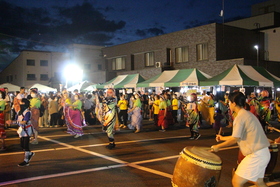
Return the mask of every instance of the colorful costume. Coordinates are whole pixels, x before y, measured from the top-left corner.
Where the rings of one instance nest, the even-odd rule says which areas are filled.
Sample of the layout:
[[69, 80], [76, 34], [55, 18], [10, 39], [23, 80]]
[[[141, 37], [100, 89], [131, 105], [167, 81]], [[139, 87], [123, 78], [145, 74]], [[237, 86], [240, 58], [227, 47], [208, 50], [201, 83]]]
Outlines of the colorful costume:
[[19, 127], [17, 131], [18, 134], [20, 138], [20, 144], [25, 153], [24, 156], [24, 161], [17, 166], [21, 167], [28, 166], [31, 159], [35, 154], [36, 153], [31, 152], [29, 147], [30, 137], [33, 133], [34, 135], [34, 130], [31, 121], [31, 113], [29, 109], [30, 102], [27, 99], [23, 98], [22, 101], [24, 104], [25, 105], [20, 105], [21, 108], [17, 116], [17, 123]]
[[195, 101], [188, 103], [189, 104], [182, 106], [185, 108], [183, 108], [185, 112], [186, 116], [186, 126], [190, 127], [191, 139], [196, 139], [200, 137], [199, 131], [198, 126], [199, 128], [199, 118], [198, 105], [196, 101]]
[[277, 97], [275, 101], [275, 106], [277, 113], [278, 118], [278, 122], [280, 122], [280, 97]]
[[271, 117], [270, 103], [270, 99], [268, 97], [268, 92], [265, 90], [264, 89], [261, 93], [261, 97], [258, 99], [260, 104], [259, 117], [259, 119], [265, 131], [266, 133], [267, 131], [267, 129], [268, 123]]
[[4, 116], [4, 112], [6, 101], [2, 99], [0, 102], [0, 139], [4, 139], [6, 138], [5, 125]]
[[39, 131], [39, 121], [40, 113], [39, 109], [41, 105], [41, 102], [39, 98], [35, 97], [36, 98], [32, 98], [30, 101], [31, 115], [31, 122], [33, 126], [33, 128], [37, 131]]
[[161, 127], [163, 128], [161, 129], [166, 129], [168, 126], [168, 122], [166, 117], [167, 113], [167, 105], [166, 101], [160, 101], [159, 107], [158, 122], [158, 126]]
[[167, 124], [169, 125], [173, 125], [174, 123], [173, 122], [172, 109], [172, 105], [170, 100], [168, 98], [166, 101], [167, 107], [167, 111], [166, 116]]
[[102, 102], [102, 120], [101, 122], [103, 126], [103, 130], [106, 131], [108, 138], [109, 142], [110, 142], [107, 148], [111, 149], [115, 147], [114, 138], [114, 134], [115, 126], [118, 120], [117, 117], [116, 103], [116, 99], [113, 97], [106, 97]]
[[250, 98], [248, 101], [248, 103], [250, 107], [250, 112], [254, 114], [258, 119], [259, 117], [259, 113], [260, 105], [259, 101], [255, 98]]
[[132, 111], [131, 120], [131, 124], [132, 128], [136, 129], [136, 130], [140, 131], [142, 122], [141, 107], [141, 102], [139, 98], [137, 98], [134, 103], [133, 106], [134, 110]]
[[82, 127], [86, 125], [81, 113], [82, 102], [80, 100], [76, 100], [72, 105], [74, 105], [73, 110], [71, 107], [67, 106], [67, 104], [69, 105], [70, 104], [71, 106], [71, 99], [69, 98], [68, 97], [65, 101], [66, 105], [65, 105], [64, 111], [66, 124], [67, 124], [67, 133], [74, 135], [82, 136], [84, 134], [83, 131]]

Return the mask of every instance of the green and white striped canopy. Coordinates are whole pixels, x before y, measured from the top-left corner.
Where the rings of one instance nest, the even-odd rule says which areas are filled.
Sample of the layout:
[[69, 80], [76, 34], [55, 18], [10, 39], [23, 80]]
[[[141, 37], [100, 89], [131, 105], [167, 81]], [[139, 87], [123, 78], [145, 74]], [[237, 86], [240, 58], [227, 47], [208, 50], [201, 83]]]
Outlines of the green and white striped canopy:
[[139, 74], [132, 74], [130, 75], [120, 75], [109, 81], [105, 83], [100, 85], [96, 85], [96, 88], [135, 88], [137, 83], [139, 83], [145, 81], [145, 79]]
[[137, 87], [171, 87], [190, 86], [198, 86], [200, 85], [200, 81], [210, 78], [210, 76], [206, 74], [195, 68], [191, 69], [187, 69], [173, 70], [168, 70], [161, 73], [152, 78], [145, 81], [137, 84]]
[[243, 65], [233, 65], [233, 66], [220, 74], [209, 79], [204, 81], [201, 81], [201, 86], [213, 86], [218, 85], [239, 86], [257, 86], [272, 87], [277, 84], [277, 86], [280, 82], [280, 79], [273, 75], [263, 68], [262, 67], [258, 67]]

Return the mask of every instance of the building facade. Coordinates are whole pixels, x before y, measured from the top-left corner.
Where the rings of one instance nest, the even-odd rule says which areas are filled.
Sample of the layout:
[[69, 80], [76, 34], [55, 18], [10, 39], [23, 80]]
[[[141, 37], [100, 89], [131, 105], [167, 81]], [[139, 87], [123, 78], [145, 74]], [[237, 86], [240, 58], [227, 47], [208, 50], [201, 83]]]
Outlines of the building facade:
[[45, 85], [49, 85], [49, 82], [51, 78], [56, 76], [56, 66], [68, 60], [70, 56], [65, 53], [54, 52], [44, 51], [37, 51], [23, 50], [16, 59], [12, 62], [0, 73], [1, 79], [0, 78], [1, 83], [11, 83], [20, 86], [30, 86], [36, 83]]
[[[45, 85], [59, 89], [61, 84], [65, 85], [66, 81], [64, 75], [64, 71], [66, 67], [70, 64], [76, 64], [79, 68], [83, 70], [83, 75], [82, 80], [86, 80], [94, 83], [105, 82], [106, 76], [104, 62], [101, 49], [103, 47], [88, 45], [73, 44], [69, 46], [69, 50], [65, 53], [59, 52], [42, 51], [28, 50], [23, 50], [16, 59], [11, 62], [0, 74], [0, 83], [11, 83], [20, 86], [25, 86], [27, 87], [37, 83]], [[69, 87], [77, 82], [72, 81], [74, 82], [68, 83]], [[75, 73], [73, 73], [73, 77], [75, 77]]]
[[126, 74], [139, 73], [145, 78], [150, 78], [167, 69], [181, 69], [196, 68], [208, 74], [213, 76], [218, 74], [232, 66], [234, 64], [246, 64], [246, 60], [251, 60], [256, 58], [253, 46], [260, 40], [263, 46], [263, 33], [260, 34], [253, 31], [214, 23], [210, 24], [154, 37], [114, 46], [103, 48], [103, 53], [105, 57], [109, 74], [113, 76], [108, 79], [112, 78], [120, 74]]

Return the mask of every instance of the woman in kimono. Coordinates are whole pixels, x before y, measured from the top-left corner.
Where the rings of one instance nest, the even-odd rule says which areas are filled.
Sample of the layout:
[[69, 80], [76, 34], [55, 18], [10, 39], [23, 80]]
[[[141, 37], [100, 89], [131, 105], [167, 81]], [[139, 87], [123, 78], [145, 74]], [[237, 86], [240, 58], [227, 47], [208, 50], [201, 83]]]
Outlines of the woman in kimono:
[[132, 113], [131, 118], [131, 125], [133, 129], [136, 129], [135, 133], [139, 133], [141, 129], [142, 123], [141, 106], [141, 102], [139, 93], [136, 93], [134, 96], [135, 98], [133, 106], [128, 112], [129, 113], [133, 112]]
[[86, 126], [84, 118], [81, 109], [82, 111], [82, 101], [80, 100], [78, 95], [76, 95], [75, 94], [74, 99], [76, 101], [71, 104], [68, 103], [66, 106], [66, 113], [68, 113], [68, 115], [65, 115], [67, 124], [68, 123], [67, 128], [68, 126], [67, 133], [68, 133], [72, 135], [75, 135], [74, 138], [78, 138], [82, 136], [84, 134], [82, 129], [85, 125]]
[[32, 126], [33, 124], [34, 132], [34, 138], [31, 143], [32, 144], [38, 144], [38, 140], [39, 124], [40, 111], [39, 109], [41, 105], [41, 101], [37, 96], [37, 89], [33, 88], [35, 89], [31, 89], [31, 95], [32, 99], [30, 101], [31, 120]]

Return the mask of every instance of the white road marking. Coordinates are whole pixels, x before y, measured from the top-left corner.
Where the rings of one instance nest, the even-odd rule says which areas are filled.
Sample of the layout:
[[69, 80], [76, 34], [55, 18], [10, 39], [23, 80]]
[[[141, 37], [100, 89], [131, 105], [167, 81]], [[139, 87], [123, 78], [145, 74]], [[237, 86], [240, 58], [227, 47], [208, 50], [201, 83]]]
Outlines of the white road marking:
[[90, 172], [99, 171], [103, 170], [116, 168], [126, 166], [123, 164], [117, 164], [119, 165], [114, 165], [101, 167], [89, 169], [81, 170], [74, 171], [61, 173], [46, 175], [34, 177], [21, 179], [10, 181], [1, 182], [0, 185], [0, 186], [5, 185], [10, 185], [19, 183], [35, 181], [36, 180], [40, 180], [52, 178], [59, 177], [67, 176], [72, 175], [86, 173]]
[[[141, 161], [134, 162], [130, 163], [111, 157], [91, 151], [82, 148], [90, 147], [103, 146], [108, 144], [98, 144], [82, 146], [74, 146], [55, 140], [49, 139], [51, 138], [39, 136], [39, 138], [48, 141], [64, 146], [63, 148], [59, 148], [40, 150], [34, 151], [37, 152], [41, 152], [58, 150], [69, 149], [73, 149], [89, 154], [105, 159], [118, 163], [120, 163], [118, 165], [114, 165], [96, 168], [82, 170], [60, 173], [40, 176], [10, 181], [8, 181], [0, 183], [0, 186], [5, 185], [18, 184], [16, 183], [28, 182], [38, 180], [53, 178], [57, 177], [66, 176], [84, 173], [97, 171], [116, 168], [121, 167], [128, 166], [141, 170], [148, 172], [168, 178], [172, 178], [172, 175], [167, 173], [156, 170], [138, 165], [139, 164], [154, 162], [170, 159], [178, 158], [180, 156], [178, 155], [177, 155], [166, 157]], [[184, 138], [187, 136], [179, 136], [175, 137], [157, 138], [152, 139], [138, 140], [118, 142], [118, 144], [132, 143], [141, 142], [161, 140], [166, 139]], [[0, 154], [0, 156], [4, 156], [15, 154], [22, 154], [22, 152], [18, 152], [14, 153]], [[220, 149], [221, 150], [225, 150], [238, 148], [238, 146], [231, 146], [233, 147], [229, 147]], [[279, 184], [279, 182], [275, 182], [271, 183], [268, 183], [269, 187], [271, 185]]]

